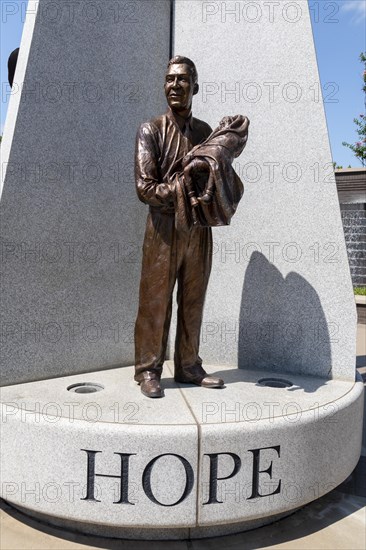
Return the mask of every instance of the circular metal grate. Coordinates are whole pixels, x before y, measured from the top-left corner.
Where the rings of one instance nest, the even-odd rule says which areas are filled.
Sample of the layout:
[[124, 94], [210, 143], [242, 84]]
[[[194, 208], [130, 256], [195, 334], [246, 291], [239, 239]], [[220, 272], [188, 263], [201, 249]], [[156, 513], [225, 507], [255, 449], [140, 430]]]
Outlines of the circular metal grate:
[[93, 393], [98, 392], [104, 389], [104, 388], [105, 387], [100, 384], [89, 382], [85, 382], [83, 383], [79, 383], [68, 386], [67, 389], [68, 391], [80, 394]]
[[291, 387], [293, 386], [292, 382], [289, 381], [285, 379], [275, 378], [263, 378], [259, 380], [258, 379], [258, 384], [262, 386], [276, 388], [286, 388]]

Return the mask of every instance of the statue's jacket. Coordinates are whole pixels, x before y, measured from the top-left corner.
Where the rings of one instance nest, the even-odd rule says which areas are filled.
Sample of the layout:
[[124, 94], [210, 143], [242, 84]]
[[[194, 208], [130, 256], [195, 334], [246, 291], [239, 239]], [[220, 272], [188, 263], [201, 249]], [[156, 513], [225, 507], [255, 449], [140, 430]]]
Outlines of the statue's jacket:
[[193, 158], [202, 158], [208, 163], [210, 170], [210, 177], [214, 184], [215, 192], [213, 201], [210, 205], [200, 204], [197, 210], [199, 224], [203, 226], [213, 226], [228, 225], [243, 194], [243, 184], [231, 164], [242, 152], [247, 142], [249, 119], [241, 115], [223, 118], [217, 128], [213, 132], [208, 124], [191, 116], [185, 119], [168, 109], [167, 113], [141, 125], [137, 134], [135, 161], [135, 176], [137, 193], [140, 200], [149, 205], [151, 211], [157, 210], [161, 213], [175, 215], [175, 225], [178, 230], [188, 230], [193, 224], [193, 218], [184, 180], [183, 169]]
[[182, 162], [185, 157], [194, 146], [205, 141], [212, 131], [209, 125], [191, 115], [185, 119], [174, 113], [169, 108], [166, 113], [147, 122], [142, 124], [137, 132], [135, 156], [135, 177], [137, 194], [140, 200], [150, 206], [150, 211], [158, 210], [159, 212], [174, 215], [176, 198], [175, 194], [176, 176], [182, 172]]

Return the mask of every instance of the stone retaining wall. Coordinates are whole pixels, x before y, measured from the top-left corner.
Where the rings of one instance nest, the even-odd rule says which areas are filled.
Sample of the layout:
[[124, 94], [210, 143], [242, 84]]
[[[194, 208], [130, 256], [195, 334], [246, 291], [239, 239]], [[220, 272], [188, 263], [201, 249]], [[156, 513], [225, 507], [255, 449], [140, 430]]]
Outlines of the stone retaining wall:
[[340, 204], [348, 257], [350, 266], [352, 281], [354, 287], [366, 285], [366, 178], [366, 169], [360, 168], [353, 169], [339, 170], [335, 171], [338, 195]]

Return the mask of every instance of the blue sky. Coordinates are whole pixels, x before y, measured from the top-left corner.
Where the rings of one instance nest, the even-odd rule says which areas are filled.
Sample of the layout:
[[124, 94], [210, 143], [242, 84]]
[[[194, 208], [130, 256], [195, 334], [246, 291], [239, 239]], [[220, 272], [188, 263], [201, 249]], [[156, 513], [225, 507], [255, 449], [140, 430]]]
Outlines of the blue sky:
[[[323, 0], [317, 1], [309, 0], [312, 23], [321, 81], [325, 98], [325, 106], [333, 158], [339, 165], [348, 166], [361, 166], [360, 162], [356, 159], [351, 151], [342, 145], [342, 141], [355, 142], [357, 137], [353, 118], [364, 112], [364, 101], [362, 89], [362, 78], [363, 68], [359, 60], [359, 53], [366, 50], [365, 39], [366, 13], [366, 0]], [[4, 95], [4, 85], [7, 81], [7, 59], [10, 52], [20, 45], [21, 36], [27, 0], [0, 0], [1, 6], [1, 76], [2, 89], [1, 114], [1, 131], [4, 125], [7, 107]], [[337, 93], [330, 94], [337, 89]], [[302, 2], [307, 0], [296, 0]]]
[[[316, 49], [321, 82], [323, 87], [328, 83], [335, 83], [340, 87], [334, 98], [339, 101], [334, 103], [325, 101], [325, 106], [328, 128], [332, 150], [333, 160], [344, 167], [352, 166], [361, 166], [361, 162], [356, 159], [351, 151], [342, 145], [342, 141], [353, 143], [358, 139], [353, 118], [364, 112], [364, 99], [362, 89], [363, 66], [359, 60], [360, 53], [366, 50], [365, 37], [366, 13], [366, 0], [341, 0], [337, 1], [324, 1], [318, 2], [308, 1], [311, 11], [313, 32]], [[333, 91], [330, 86], [326, 92]], [[319, 10], [319, 14], [317, 18], [317, 10]]]

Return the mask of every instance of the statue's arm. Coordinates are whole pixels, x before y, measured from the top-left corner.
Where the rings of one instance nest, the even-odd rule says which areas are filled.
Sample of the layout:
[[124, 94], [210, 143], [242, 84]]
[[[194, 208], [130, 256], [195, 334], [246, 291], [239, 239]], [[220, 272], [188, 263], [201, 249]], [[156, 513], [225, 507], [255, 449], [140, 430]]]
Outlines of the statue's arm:
[[173, 204], [173, 188], [171, 184], [159, 181], [159, 151], [158, 147], [157, 134], [153, 127], [149, 122], [141, 125], [137, 134], [135, 156], [135, 177], [137, 194], [139, 199], [143, 202], [153, 206], [160, 206]]

